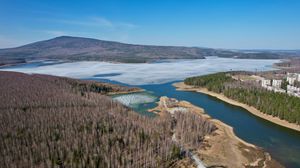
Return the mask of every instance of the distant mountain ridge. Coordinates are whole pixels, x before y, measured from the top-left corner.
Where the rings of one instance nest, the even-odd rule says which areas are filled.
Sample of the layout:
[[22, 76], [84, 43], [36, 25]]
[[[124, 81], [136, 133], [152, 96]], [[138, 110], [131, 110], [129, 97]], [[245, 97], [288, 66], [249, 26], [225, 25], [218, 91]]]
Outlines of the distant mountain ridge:
[[25, 61], [40, 59], [54, 59], [76, 61], [106, 61], [123, 62], [138, 63], [149, 62], [162, 59], [203, 59], [207, 56], [232, 57], [239, 58], [277, 58], [280, 56], [275, 53], [246, 53], [227, 50], [193, 47], [167, 46], [142, 45], [128, 44], [118, 42], [98, 40], [89, 38], [65, 36], [61, 36], [48, 40], [37, 42], [14, 48], [0, 49], [0, 65], [27, 62]]

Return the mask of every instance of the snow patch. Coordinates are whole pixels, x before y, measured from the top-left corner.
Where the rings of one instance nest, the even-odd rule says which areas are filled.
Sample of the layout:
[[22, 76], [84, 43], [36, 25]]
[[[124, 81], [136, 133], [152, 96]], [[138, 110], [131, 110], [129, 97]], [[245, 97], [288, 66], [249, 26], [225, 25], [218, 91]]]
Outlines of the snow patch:
[[156, 99], [154, 96], [153, 96], [145, 94], [125, 94], [127, 95], [122, 95], [114, 97], [113, 99], [121, 103], [126, 106], [131, 107], [132, 107], [139, 104], [147, 103], [151, 103], [157, 100]]

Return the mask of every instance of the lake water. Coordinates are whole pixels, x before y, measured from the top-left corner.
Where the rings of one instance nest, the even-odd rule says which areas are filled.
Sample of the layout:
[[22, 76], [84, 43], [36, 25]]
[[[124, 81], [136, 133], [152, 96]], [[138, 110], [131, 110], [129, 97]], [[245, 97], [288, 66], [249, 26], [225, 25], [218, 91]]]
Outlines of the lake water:
[[122, 63], [94, 62], [82, 61], [84, 62], [71, 62], [67, 63], [61, 62], [55, 65], [55, 61], [48, 62], [42, 61], [5, 68], [5, 70], [29, 73], [34, 73], [47, 74], [59, 76], [65, 76], [75, 78], [107, 79], [133, 85], [156, 84], [161, 84], [177, 80], [182, 80], [187, 77], [223, 71], [238, 70], [247, 70], [258, 71], [271, 69], [272, 64], [279, 61], [277, 60], [264, 60], [242, 59], [221, 58], [215, 57], [208, 57], [207, 59], [185, 60], [167, 60], [162, 62], [152, 63], [143, 63], [139, 64], [127, 63], [128, 64]]
[[[235, 132], [241, 139], [261, 147], [270, 152], [272, 156], [282, 163], [287, 167], [296, 168], [300, 168], [300, 133], [274, 124], [265, 120], [259, 118], [246, 111], [245, 109], [228, 104], [210, 96], [194, 92], [178, 91], [171, 85], [175, 81], [179, 81], [189, 76], [199, 75], [221, 71], [236, 70], [267, 70], [271, 69], [272, 64], [279, 60], [243, 60], [219, 58], [214, 57], [206, 60], [180, 60], [154, 63], [152, 64], [118, 64], [93, 62], [63, 63], [47, 65], [35, 63], [32, 65], [29, 64], [1, 69], [6, 70], [30, 73], [39, 73], [48, 74], [94, 80], [103, 81], [132, 86], [137, 86], [146, 90], [143, 96], [148, 95], [153, 98], [152, 101], [157, 101], [160, 96], [166, 96], [175, 98], [179, 100], [185, 100], [203, 108], [211, 116], [233, 127]], [[144, 115], [151, 115], [146, 110], [155, 106], [155, 102], [149, 102], [150, 99], [146, 98], [147, 102], [133, 105], [132, 108]]]
[[238, 137], [250, 143], [254, 144], [263, 148], [270, 153], [277, 160], [282, 163], [287, 167], [294, 168], [300, 168], [300, 133], [274, 124], [265, 120], [259, 118], [253, 115], [244, 109], [239, 107], [228, 104], [213, 97], [204, 94], [193, 92], [181, 91], [177, 91], [172, 85], [172, 83], [165, 83], [167, 84], [151, 85], [144, 85], [141, 87], [154, 94], [153, 95], [158, 97], [162, 96], [166, 96], [175, 98], [179, 100], [185, 100], [190, 102], [193, 104], [203, 108], [209, 115], [216, 119], [218, 119], [234, 128], [234, 131]]

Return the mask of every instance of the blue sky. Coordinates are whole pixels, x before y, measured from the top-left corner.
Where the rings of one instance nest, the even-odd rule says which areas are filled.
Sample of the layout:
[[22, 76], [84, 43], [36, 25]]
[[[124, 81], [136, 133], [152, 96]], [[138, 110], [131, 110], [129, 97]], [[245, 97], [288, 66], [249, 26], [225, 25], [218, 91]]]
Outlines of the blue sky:
[[36, 41], [43, 40], [63, 35], [89, 37], [93, 38], [139, 44], [168, 45], [194, 46], [218, 48], [241, 49], [300, 49], [300, 0], [182, 0], [89, 0], [0, 0], [0, 48], [12, 47]]

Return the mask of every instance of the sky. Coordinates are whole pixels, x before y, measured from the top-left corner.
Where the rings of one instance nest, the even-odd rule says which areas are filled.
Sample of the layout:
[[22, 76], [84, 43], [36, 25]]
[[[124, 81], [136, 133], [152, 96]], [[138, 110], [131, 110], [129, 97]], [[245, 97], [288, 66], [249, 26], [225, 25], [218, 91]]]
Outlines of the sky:
[[14, 47], [33, 42], [52, 38], [64, 35], [85, 37], [136, 44], [163, 45], [188, 46], [233, 49], [300, 49], [300, 0], [0, 0], [0, 48]]

